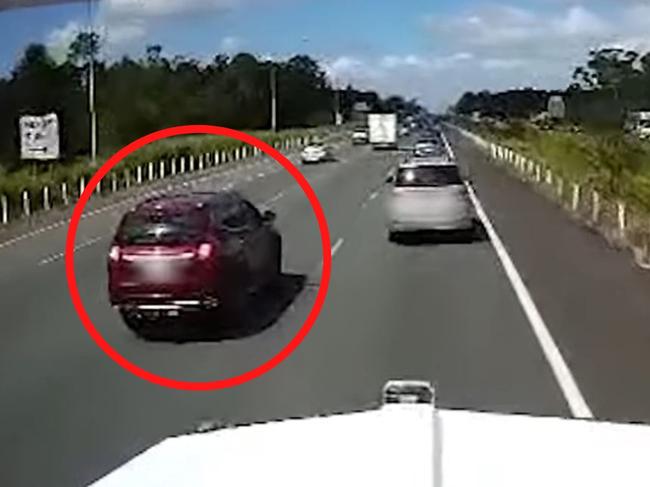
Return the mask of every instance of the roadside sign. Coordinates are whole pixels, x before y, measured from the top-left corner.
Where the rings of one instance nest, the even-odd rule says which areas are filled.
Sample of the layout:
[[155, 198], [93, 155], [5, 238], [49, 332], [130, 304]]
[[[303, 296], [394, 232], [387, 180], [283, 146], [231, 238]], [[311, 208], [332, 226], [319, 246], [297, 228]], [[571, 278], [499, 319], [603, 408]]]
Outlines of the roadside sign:
[[553, 96], [549, 98], [547, 111], [552, 118], [558, 119], [562, 119], [565, 117], [566, 107], [564, 100], [562, 96]]
[[59, 158], [59, 132], [58, 117], [54, 112], [43, 116], [37, 116], [29, 115], [21, 116], [19, 120], [21, 148], [21, 159], [42, 160], [51, 160]]

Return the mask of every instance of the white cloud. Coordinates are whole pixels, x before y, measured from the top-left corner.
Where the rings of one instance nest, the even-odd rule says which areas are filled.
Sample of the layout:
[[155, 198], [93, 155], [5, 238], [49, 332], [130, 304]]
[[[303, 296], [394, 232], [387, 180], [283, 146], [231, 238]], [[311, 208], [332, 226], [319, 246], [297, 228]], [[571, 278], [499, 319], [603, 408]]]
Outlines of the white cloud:
[[611, 26], [603, 19], [581, 6], [575, 6], [570, 8], [564, 17], [558, 18], [553, 26], [552, 26], [556, 33], [562, 36], [597, 36], [609, 34]]
[[219, 49], [223, 52], [228, 54], [232, 54], [240, 50], [243, 44], [243, 40], [241, 38], [234, 36], [227, 36], [221, 39]]
[[165, 17], [181, 15], [185, 15], [223, 10], [227, 10], [240, 4], [240, 0], [104, 0], [102, 5], [104, 13], [109, 17], [119, 18], [148, 17]]
[[447, 93], [453, 92], [448, 101], [453, 102], [463, 91], [485, 89], [498, 90], [512, 87], [533, 86], [552, 88], [566, 87], [576, 66], [585, 63], [591, 49], [607, 46], [618, 46], [646, 52], [650, 50], [650, 1], [611, 2], [611, 4], [560, 0], [531, 3], [521, 7], [498, 4], [471, 6], [462, 12], [443, 18], [430, 16], [424, 18], [433, 45], [448, 52], [464, 52], [474, 56], [464, 63], [452, 63], [444, 68], [446, 83], [453, 85], [454, 90], [432, 83], [428, 91], [428, 99], [442, 101]]
[[62, 27], [52, 30], [46, 37], [45, 43], [52, 58], [59, 63], [65, 61], [70, 43], [74, 40], [78, 33], [85, 29], [85, 28], [75, 21], [70, 21]]
[[416, 97], [429, 106], [440, 108], [446, 108], [440, 105], [440, 98], [449, 98], [455, 95], [455, 85], [446, 78], [447, 73], [464, 69], [472, 63], [473, 55], [467, 52], [459, 52], [450, 55], [442, 56], [425, 56], [413, 54], [399, 55], [388, 55], [371, 58], [362, 58], [344, 55], [324, 62], [324, 69], [337, 86], [344, 86], [350, 83], [358, 87], [375, 90], [384, 95], [395, 94], [400, 94], [407, 97]]
[[140, 19], [133, 19], [127, 22], [115, 23], [106, 23], [97, 27], [97, 30], [100, 34], [106, 46], [110, 49], [114, 49], [126, 45], [135, 41], [139, 41], [146, 37], [147, 31], [147, 25]]
[[[100, 4], [97, 20], [106, 42], [106, 50], [109, 55], [136, 49], [142, 51], [142, 42], [157, 28], [172, 27], [183, 19], [189, 22], [196, 17], [214, 14], [219, 15], [252, 0], [103, 0]], [[229, 50], [235, 49], [236, 38], [225, 38]]]
[[489, 58], [487, 59], [481, 60], [480, 65], [483, 68], [489, 70], [509, 70], [523, 67], [527, 64], [524, 60], [518, 59], [509, 59]]

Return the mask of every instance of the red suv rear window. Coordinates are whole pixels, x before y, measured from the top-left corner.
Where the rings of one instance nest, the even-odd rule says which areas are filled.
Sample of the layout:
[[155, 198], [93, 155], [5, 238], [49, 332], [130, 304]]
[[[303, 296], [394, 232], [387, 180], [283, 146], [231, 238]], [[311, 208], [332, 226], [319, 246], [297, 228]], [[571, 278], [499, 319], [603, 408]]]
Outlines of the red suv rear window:
[[133, 212], [125, 215], [118, 230], [117, 239], [121, 245], [174, 245], [195, 243], [203, 238], [208, 226], [208, 217], [205, 211], [194, 209], [186, 212], [171, 211]]

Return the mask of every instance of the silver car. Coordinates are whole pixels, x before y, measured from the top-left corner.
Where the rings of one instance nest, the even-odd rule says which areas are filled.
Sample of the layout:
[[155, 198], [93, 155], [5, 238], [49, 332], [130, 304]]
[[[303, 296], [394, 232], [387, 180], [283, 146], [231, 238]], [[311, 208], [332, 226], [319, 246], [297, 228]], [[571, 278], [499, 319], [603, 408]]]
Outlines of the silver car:
[[391, 186], [386, 198], [386, 213], [389, 238], [394, 239], [399, 233], [424, 230], [475, 230], [474, 210], [458, 168], [455, 164], [449, 162], [445, 164], [403, 164], [387, 179]]
[[322, 144], [318, 143], [314, 143], [305, 147], [301, 153], [301, 159], [303, 164], [307, 164], [323, 162], [333, 159], [328, 147]]

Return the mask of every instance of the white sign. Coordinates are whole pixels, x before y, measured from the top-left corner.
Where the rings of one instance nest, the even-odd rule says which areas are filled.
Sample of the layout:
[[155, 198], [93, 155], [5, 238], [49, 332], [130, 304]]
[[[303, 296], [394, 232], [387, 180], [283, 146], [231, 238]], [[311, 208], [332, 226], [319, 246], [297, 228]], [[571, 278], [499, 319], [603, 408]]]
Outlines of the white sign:
[[51, 160], [59, 158], [59, 134], [58, 117], [54, 112], [43, 116], [23, 116], [19, 119], [21, 147], [21, 159]]
[[548, 102], [548, 112], [552, 118], [561, 119], [565, 117], [566, 107], [563, 97], [559, 96], [551, 96]]

